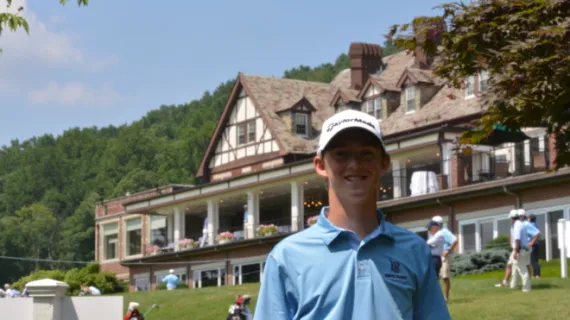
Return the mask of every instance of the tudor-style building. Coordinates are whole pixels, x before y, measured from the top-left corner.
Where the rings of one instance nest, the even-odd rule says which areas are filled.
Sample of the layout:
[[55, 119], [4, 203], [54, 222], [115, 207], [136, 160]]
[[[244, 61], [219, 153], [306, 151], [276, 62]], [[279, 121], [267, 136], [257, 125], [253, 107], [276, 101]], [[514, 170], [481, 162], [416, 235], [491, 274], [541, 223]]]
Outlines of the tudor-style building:
[[[570, 218], [570, 168], [564, 168], [554, 173], [546, 173], [553, 166], [554, 142], [542, 128], [522, 128], [521, 141], [462, 146], [457, 143], [460, 133], [471, 129], [470, 123], [486, 113], [479, 99], [489, 87], [487, 72], [476, 74], [466, 80], [466, 90], [449, 89], [430, 71], [434, 58], [417, 49], [414, 54], [403, 52], [384, 57], [379, 45], [352, 42], [349, 51], [351, 67], [341, 72], [329, 83], [321, 83], [239, 74], [203, 158], [196, 176], [206, 183], [194, 186], [173, 185], [103, 202], [96, 210], [96, 257], [104, 270], [111, 270], [129, 281], [133, 290], [150, 290], [171, 267], [192, 288], [260, 281], [266, 256], [276, 242], [288, 235], [311, 226], [308, 219], [317, 215], [328, 201], [324, 183], [314, 172], [312, 161], [322, 122], [339, 110], [354, 108], [376, 116], [384, 133], [386, 146], [392, 157], [392, 170], [381, 180], [378, 192], [378, 207], [382, 208], [391, 222], [425, 236], [425, 224], [432, 215], [442, 215], [450, 228], [460, 236], [459, 252], [480, 251], [490, 239], [509, 232], [508, 211], [516, 206], [538, 215], [538, 223], [542, 232], [541, 255], [548, 260], [558, 257], [556, 220], [563, 217]], [[438, 26], [427, 26], [433, 30], [426, 36], [437, 37]]]

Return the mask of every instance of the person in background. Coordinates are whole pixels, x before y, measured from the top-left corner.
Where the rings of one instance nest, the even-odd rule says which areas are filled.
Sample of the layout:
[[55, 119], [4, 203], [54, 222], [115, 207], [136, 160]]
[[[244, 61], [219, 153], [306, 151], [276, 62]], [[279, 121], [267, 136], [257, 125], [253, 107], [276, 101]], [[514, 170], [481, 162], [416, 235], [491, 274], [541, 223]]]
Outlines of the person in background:
[[97, 288], [94, 286], [82, 286], [81, 291], [84, 295], [100, 296], [101, 295], [101, 291]]
[[441, 270], [439, 274], [444, 283], [444, 287], [445, 299], [447, 303], [449, 300], [450, 290], [450, 286], [451, 270], [453, 254], [458, 244], [458, 238], [447, 228], [443, 227], [443, 218], [440, 216], [435, 216], [431, 219], [440, 225], [441, 231], [444, 236], [444, 244], [442, 256], [442, 263]]
[[451, 320], [431, 259], [431, 253], [425, 241], [412, 232], [386, 221], [383, 211], [377, 208], [377, 192], [381, 178], [390, 168], [390, 157], [384, 146], [378, 119], [364, 112], [349, 109], [337, 113], [323, 122], [314, 163], [315, 172], [325, 181], [330, 206], [323, 207], [315, 225], [287, 237], [275, 245], [267, 257], [254, 316], [256, 320], [329, 319], [384, 319]]
[[162, 279], [162, 282], [166, 283], [167, 290], [172, 290], [176, 289], [180, 280], [179, 279], [175, 274], [174, 276], [174, 271], [175, 270], [171, 269], [169, 270], [169, 274]]
[[[531, 245], [532, 250], [531, 253], [531, 263], [533, 271], [533, 278], [538, 279], [536, 278], [540, 278], [541, 274], [541, 269], [539, 261], [540, 243], [539, 244], [540, 238], [539, 236]], [[528, 220], [532, 226], [534, 226], [540, 233], [540, 229], [537, 227], [536, 220], [536, 215], [532, 214], [528, 215]]]
[[529, 263], [527, 266], [529, 274], [530, 276], [531, 272], [531, 267], [533, 251], [533, 247], [535, 243], [537, 243], [540, 237], [540, 232], [537, 227], [529, 222], [525, 209], [518, 209], [519, 218], [523, 224], [523, 226], [526, 230], [528, 237], [528, 244], [530, 255]]
[[443, 249], [445, 241], [445, 237], [441, 231], [441, 227], [440, 224], [434, 221], [430, 221], [426, 227], [430, 236], [426, 242], [430, 248], [431, 252], [431, 259], [435, 269], [438, 279], [441, 270]]
[[[513, 252], [510, 253], [509, 259], [505, 268], [505, 272], [504, 279], [499, 283], [494, 286], [496, 287], [506, 287], [510, 278], [512, 274], [512, 265], [514, 260], [513, 257]], [[518, 219], [518, 209], [514, 209], [509, 212], [508, 218], [512, 221], [514, 220], [512, 219]], [[512, 248], [512, 241], [513, 225], [511, 225], [511, 234], [509, 238], [510, 243]]]
[[511, 255], [512, 259], [512, 274], [510, 286], [511, 289], [515, 289], [518, 284], [519, 275], [522, 279], [522, 291], [526, 293], [531, 291], [530, 275], [528, 270], [528, 266], [530, 263], [530, 249], [528, 245], [528, 235], [527, 231], [528, 229], [519, 218], [520, 214], [524, 214], [524, 211], [517, 210], [516, 214], [512, 219], [513, 226], [511, 236], [511, 244], [513, 251]]

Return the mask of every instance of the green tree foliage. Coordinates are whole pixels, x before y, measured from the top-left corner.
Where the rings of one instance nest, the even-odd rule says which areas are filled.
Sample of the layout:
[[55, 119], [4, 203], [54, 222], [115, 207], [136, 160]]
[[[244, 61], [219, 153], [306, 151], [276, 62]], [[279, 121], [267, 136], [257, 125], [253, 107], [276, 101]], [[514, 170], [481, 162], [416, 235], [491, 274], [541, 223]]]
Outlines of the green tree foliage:
[[448, 29], [442, 34], [442, 44], [437, 49], [432, 41], [426, 41], [422, 47], [430, 53], [438, 52], [440, 59], [435, 66], [435, 73], [448, 81], [449, 86], [464, 88], [465, 78], [481, 70], [488, 70], [490, 90], [483, 101], [489, 106], [489, 112], [476, 124], [481, 130], [466, 133], [463, 137], [465, 143], [477, 143], [491, 132], [494, 124], [501, 123], [512, 129], [527, 127], [547, 126], [547, 132], [556, 136], [556, 169], [570, 164], [570, 41], [570, 2], [561, 0], [508, 1], [504, 0], [480, 0], [467, 3], [447, 3], [438, 7], [444, 11], [441, 17], [426, 17], [415, 20], [412, 24], [394, 25], [389, 33], [388, 38], [401, 48], [414, 49], [417, 45], [415, 37], [407, 32], [414, 23], [445, 21]]
[[[211, 91], [206, 91], [200, 99], [179, 105], [162, 105], [158, 109], [148, 112], [143, 118], [128, 125], [84, 128], [70, 128], [57, 137], [47, 134], [24, 141], [14, 140], [9, 145], [0, 147], [0, 255], [72, 261], [92, 261], [94, 257], [94, 212], [96, 204], [102, 200], [140, 191], [169, 183], [198, 184], [194, 176], [219, 118], [226, 104], [235, 79], [230, 79]], [[300, 66], [284, 72], [285, 78], [330, 82], [336, 74], [349, 67], [348, 57], [343, 53], [332, 63], [327, 63], [316, 67]], [[0, 283], [13, 281], [37, 268], [66, 270], [74, 265], [43, 262], [7, 260], [0, 258]], [[44, 219], [47, 224], [38, 229], [34, 222], [22, 220], [23, 215]], [[30, 236], [36, 230], [40, 236]]]

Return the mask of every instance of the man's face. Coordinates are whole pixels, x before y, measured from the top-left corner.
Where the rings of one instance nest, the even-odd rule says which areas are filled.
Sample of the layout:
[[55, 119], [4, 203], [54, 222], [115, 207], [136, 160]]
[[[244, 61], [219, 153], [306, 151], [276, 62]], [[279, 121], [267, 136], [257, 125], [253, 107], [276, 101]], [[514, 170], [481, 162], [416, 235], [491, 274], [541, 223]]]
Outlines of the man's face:
[[329, 181], [329, 187], [343, 203], [360, 203], [376, 196], [376, 191], [379, 184], [380, 177], [385, 173], [389, 166], [390, 158], [384, 154], [376, 138], [371, 134], [361, 129], [348, 129], [337, 135], [330, 143], [322, 158], [316, 157], [314, 162], [317, 173]]

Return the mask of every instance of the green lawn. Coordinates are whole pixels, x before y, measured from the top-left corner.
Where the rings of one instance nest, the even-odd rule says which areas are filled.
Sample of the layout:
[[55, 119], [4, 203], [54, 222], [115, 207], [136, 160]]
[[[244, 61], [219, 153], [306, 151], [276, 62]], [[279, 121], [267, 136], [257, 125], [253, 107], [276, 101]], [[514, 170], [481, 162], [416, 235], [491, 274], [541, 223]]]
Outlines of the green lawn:
[[[452, 295], [448, 306], [454, 320], [513, 319], [536, 319], [563, 320], [570, 319], [570, 279], [560, 279], [560, 272], [559, 261], [553, 261], [549, 263], [542, 262], [544, 279], [532, 280], [533, 290], [529, 293], [523, 293], [519, 290], [511, 290], [507, 288], [495, 288], [494, 284], [503, 277], [503, 272], [491, 272], [486, 274], [456, 277], [452, 281]], [[154, 303], [160, 304], [160, 308], [152, 311], [148, 316], [147, 320], [162, 319], [175, 320], [179, 319], [208, 320], [224, 319], [229, 306], [237, 294], [249, 294], [254, 296], [253, 305], [259, 289], [259, 284], [250, 284], [246, 285], [171, 291], [139, 292], [125, 294], [125, 308], [129, 301], [138, 301], [141, 305], [141, 311], [145, 311]]]

